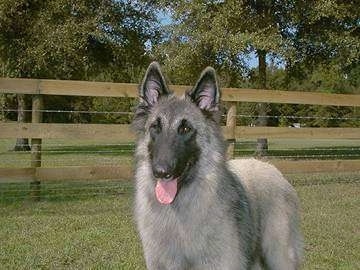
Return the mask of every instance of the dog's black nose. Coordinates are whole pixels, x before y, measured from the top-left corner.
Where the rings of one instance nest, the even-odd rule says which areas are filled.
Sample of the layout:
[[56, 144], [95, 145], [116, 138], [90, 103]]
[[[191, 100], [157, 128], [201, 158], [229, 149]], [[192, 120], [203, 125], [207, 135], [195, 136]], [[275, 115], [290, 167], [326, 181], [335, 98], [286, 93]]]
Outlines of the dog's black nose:
[[170, 166], [166, 165], [155, 165], [153, 169], [153, 173], [155, 177], [155, 178], [168, 179], [172, 178], [172, 168]]

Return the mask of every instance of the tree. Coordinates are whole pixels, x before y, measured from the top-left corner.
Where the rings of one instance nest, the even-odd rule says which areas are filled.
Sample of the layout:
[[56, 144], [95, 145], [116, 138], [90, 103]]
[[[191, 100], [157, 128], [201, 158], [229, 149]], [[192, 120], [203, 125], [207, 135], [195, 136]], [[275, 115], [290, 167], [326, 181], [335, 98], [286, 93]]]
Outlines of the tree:
[[360, 27], [359, 23], [360, 11], [360, 6], [358, 1], [325, 0], [314, 1], [306, 0], [296, 1], [296, 5], [293, 12], [293, 23], [296, 27], [293, 29], [292, 42], [294, 48], [288, 66], [289, 73], [295, 78], [302, 80], [307, 80], [312, 73], [326, 66], [332, 70], [337, 70], [339, 76], [350, 77], [354, 70], [358, 70], [360, 63]]
[[[135, 75], [150, 62], [146, 44], [156, 42], [158, 35], [157, 29], [158, 27], [155, 2], [144, 1], [106, 0], [77, 1], [67, 0], [22, 0], [18, 1], [2, 0], [0, 4], [0, 63], [3, 68], [3, 74], [10, 77], [21, 77], [87, 80], [128, 81], [135, 81], [139, 75]], [[58, 97], [47, 97], [46, 104], [56, 106], [69, 106], [68, 100], [64, 97], [60, 103]], [[21, 108], [29, 108], [28, 101], [19, 94], [19, 120], [23, 121]], [[91, 99], [87, 99], [88, 103], [80, 102], [69, 103], [87, 107], [92, 105]]]
[[[17, 95], [18, 112], [17, 121], [20, 123], [27, 122], [27, 117], [28, 113], [26, 111], [26, 100], [25, 95]], [[29, 141], [28, 138], [17, 138], [16, 143], [14, 147], [14, 151], [30, 151]]]
[[[294, 1], [278, 1], [274, 0], [262, 1], [253, 0], [241, 1], [229, 0], [231, 1], [178, 1], [174, 2], [164, 1], [164, 6], [170, 8], [174, 23], [170, 29], [170, 36], [168, 41], [162, 49], [168, 57], [165, 62], [169, 62], [171, 66], [179, 67], [195, 58], [200, 62], [212, 62], [221, 70], [225, 67], [229, 70], [236, 70], [243, 73], [249, 70], [245, 61], [248, 54], [255, 53], [258, 58], [258, 78], [257, 87], [267, 89], [266, 76], [266, 59], [268, 55], [275, 57], [285, 57], [292, 32], [291, 17]], [[267, 148], [267, 139], [260, 139], [258, 146], [258, 151], [261, 155]], [[258, 114], [266, 116], [268, 109], [267, 104], [258, 104]], [[267, 117], [261, 117], [257, 120], [259, 125], [267, 125]], [[205, 61], [208, 57], [213, 61]], [[237, 80], [229, 80], [234, 83]]]
[[2, 63], [7, 63], [6, 68], [9, 76], [18, 77], [52, 78], [63, 79], [88, 79], [95, 78], [102, 74], [112, 73], [108, 78], [125, 80], [132, 76], [130, 67], [141, 66], [146, 59], [146, 41], [154, 42], [157, 37], [157, 21], [154, 4], [143, 1], [132, 2], [128, 1], [102, 0], [82, 1], [61, 0], [49, 1], [27, 0], [17, 1], [3, 0], [0, 5], [0, 58]]

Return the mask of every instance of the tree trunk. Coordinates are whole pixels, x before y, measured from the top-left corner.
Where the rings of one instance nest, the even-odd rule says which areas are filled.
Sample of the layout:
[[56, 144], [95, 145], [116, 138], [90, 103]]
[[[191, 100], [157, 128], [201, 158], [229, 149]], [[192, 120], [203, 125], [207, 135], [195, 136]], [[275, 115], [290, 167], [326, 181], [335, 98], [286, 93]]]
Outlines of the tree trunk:
[[[257, 50], [259, 69], [259, 88], [264, 89], [266, 89], [266, 51], [262, 50]], [[267, 152], [268, 148], [268, 142], [267, 138], [258, 138], [257, 140], [256, 155], [259, 156], [265, 156]], [[266, 116], [267, 114], [268, 108], [268, 104], [264, 103], [259, 103], [258, 105], [257, 112], [259, 116]], [[258, 117], [257, 122], [257, 126], [267, 126], [268, 122], [268, 118], [266, 117]]]
[[[26, 121], [26, 106], [25, 95], [21, 94], [19, 94], [18, 96], [17, 94], [18, 110], [18, 120], [17, 118], [18, 123], [25, 123]], [[14, 151], [30, 151], [31, 149], [29, 145], [29, 141], [28, 138], [18, 138], [16, 141], [15, 148], [14, 146]]]

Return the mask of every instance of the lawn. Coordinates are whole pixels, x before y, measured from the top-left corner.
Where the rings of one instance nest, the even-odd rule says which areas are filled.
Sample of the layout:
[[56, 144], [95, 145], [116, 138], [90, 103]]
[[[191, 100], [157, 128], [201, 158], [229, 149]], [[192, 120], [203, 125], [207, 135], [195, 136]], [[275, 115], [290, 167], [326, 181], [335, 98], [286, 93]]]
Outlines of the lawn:
[[[69, 184], [55, 183], [43, 185], [43, 198], [41, 202], [33, 202], [16, 195], [15, 190], [26, 189], [25, 184], [1, 184], [3, 199], [0, 204], [0, 269], [145, 269], [141, 248], [134, 226], [132, 213], [133, 187], [132, 183], [108, 182], [72, 184], [72, 190]], [[305, 238], [305, 258], [304, 269], [360, 269], [360, 263], [360, 174], [343, 174], [334, 176], [328, 175], [296, 175], [288, 177], [295, 185], [302, 203], [302, 226]], [[328, 184], [319, 184], [325, 180]]]
[[[41, 202], [33, 202], [29, 196], [29, 183], [0, 183], [0, 269], [145, 269], [141, 248], [134, 226], [132, 213], [133, 183], [115, 180], [91, 182], [83, 181], [61, 182], [42, 182], [41, 187]], [[341, 173], [297, 175], [288, 175], [289, 180], [296, 186], [302, 205], [302, 226], [305, 238], [305, 256], [304, 269], [360, 269], [360, 172], [356, 173]], [[132, 163], [134, 144], [120, 144], [115, 141], [104, 142], [47, 140], [43, 142], [42, 166], [46, 167], [92, 165], [115, 165], [121, 163]], [[308, 158], [343, 158], [360, 159], [359, 140], [271, 140], [269, 146], [271, 156], [285, 156], [292, 159], [304, 156]], [[30, 152], [19, 153], [12, 151], [14, 140], [0, 140], [0, 167], [30, 167]], [[255, 149], [255, 141], [239, 141], [236, 148], [238, 157], [252, 155]]]

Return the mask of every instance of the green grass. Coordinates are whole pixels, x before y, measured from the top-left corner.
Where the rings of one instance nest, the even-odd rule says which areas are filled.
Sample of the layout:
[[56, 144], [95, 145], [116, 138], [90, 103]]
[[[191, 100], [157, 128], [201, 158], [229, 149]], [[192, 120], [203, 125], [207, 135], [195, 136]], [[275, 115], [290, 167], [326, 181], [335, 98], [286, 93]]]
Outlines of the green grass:
[[[106, 142], [101, 141], [67, 140], [43, 140], [42, 147], [42, 167], [84, 166], [99, 165], [115, 165], [121, 163], [133, 163], [133, 155], [134, 143], [120, 143], [116, 141], [107, 140]], [[18, 152], [13, 151], [15, 140], [0, 140], [0, 167], [7, 167], [11, 168], [20, 167], [30, 167], [31, 159], [31, 155], [30, 151]]]
[[131, 196], [128, 194], [114, 197], [88, 198], [84, 200], [66, 201], [44, 201], [39, 203], [25, 202], [19, 202], [1, 206], [0, 229], [0, 268], [5, 269], [144, 269], [144, 263], [142, 258], [140, 245], [134, 229], [131, 212]]
[[[74, 193], [69, 192], [70, 184], [60, 183], [45, 184], [43, 188], [43, 198], [41, 202], [33, 202], [27, 198], [25, 193], [20, 197], [0, 201], [0, 269], [145, 269], [140, 243], [136, 233], [132, 215], [133, 193], [132, 183], [101, 182], [102, 187], [118, 185], [115, 189], [102, 190], [99, 183], [85, 183], [85, 187], [95, 187], [93, 192], [80, 188], [81, 182], [74, 185], [79, 189]], [[295, 184], [302, 203], [302, 226], [305, 238], [305, 258], [304, 269], [360, 269], [360, 232], [359, 228], [360, 220], [360, 174], [324, 175], [290, 175], [290, 181]], [[26, 188], [26, 184], [1, 184], [0, 189], [6, 189]], [[10, 198], [10, 193], [3, 193], [2, 196]], [[326, 180], [327, 184], [319, 184]], [[347, 183], [350, 179], [354, 183]]]
[[[33, 202], [29, 196], [29, 183], [0, 183], [0, 269], [145, 269], [141, 248], [134, 226], [132, 212], [133, 185], [129, 182], [111, 181], [43, 182], [41, 186], [41, 202]], [[333, 174], [289, 175], [290, 182], [295, 185], [302, 203], [302, 226], [305, 238], [305, 258], [304, 269], [360, 269], [360, 173], [331, 173]], [[133, 162], [132, 153], [134, 146], [130, 144], [122, 145], [115, 141], [99, 142], [80, 141], [44, 140], [43, 145], [43, 167], [87, 165], [113, 165]], [[353, 159], [360, 158], [359, 140], [269, 140], [270, 155], [291, 157], [295, 156], [328, 155], [347, 155]], [[11, 151], [15, 140], [0, 140], [0, 167], [30, 167], [30, 153], [20, 153]], [[255, 141], [240, 141], [237, 146], [239, 156], [253, 155], [255, 148]]]
[[352, 269], [360, 269], [360, 195], [360, 183], [352, 184], [333, 184], [314, 186], [305, 186], [297, 188], [302, 204], [302, 217], [303, 221], [302, 225], [306, 244], [304, 269]]

